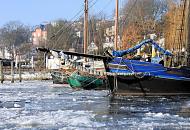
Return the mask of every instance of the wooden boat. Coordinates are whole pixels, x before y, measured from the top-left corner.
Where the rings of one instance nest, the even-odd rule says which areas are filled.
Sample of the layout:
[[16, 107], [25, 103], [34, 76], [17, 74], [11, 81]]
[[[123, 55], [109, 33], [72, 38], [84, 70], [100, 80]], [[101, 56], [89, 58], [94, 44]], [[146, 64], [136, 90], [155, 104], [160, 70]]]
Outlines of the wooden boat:
[[54, 84], [67, 84], [67, 79], [68, 75], [64, 72], [60, 71], [52, 71], [51, 73], [52, 79]]

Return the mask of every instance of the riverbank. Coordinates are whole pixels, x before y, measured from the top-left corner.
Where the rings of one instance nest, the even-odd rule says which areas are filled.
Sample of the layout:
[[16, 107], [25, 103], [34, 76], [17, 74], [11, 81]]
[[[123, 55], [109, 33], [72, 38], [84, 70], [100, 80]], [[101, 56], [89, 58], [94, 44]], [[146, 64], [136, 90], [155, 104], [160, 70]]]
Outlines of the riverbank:
[[[33, 71], [29, 72], [22, 72], [21, 77], [22, 80], [51, 80], [51, 76], [50, 72], [46, 71], [36, 72], [31, 72]], [[10, 81], [12, 78], [11, 74], [4, 74], [4, 78], [5, 82], [6, 80]], [[19, 74], [14, 74], [14, 80], [19, 80]]]

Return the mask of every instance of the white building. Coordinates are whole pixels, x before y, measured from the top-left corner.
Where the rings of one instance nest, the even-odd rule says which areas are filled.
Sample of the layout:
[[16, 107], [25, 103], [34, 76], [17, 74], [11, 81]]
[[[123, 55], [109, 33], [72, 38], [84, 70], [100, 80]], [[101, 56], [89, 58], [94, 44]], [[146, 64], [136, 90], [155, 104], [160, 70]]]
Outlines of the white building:
[[5, 59], [12, 59], [12, 55], [8, 48], [6, 47], [1, 47], [0, 50], [0, 58]]
[[47, 57], [46, 62], [46, 68], [49, 69], [60, 69], [61, 65], [61, 59], [59, 58], [55, 58], [57, 57], [50, 56], [49, 60]]
[[93, 41], [88, 47], [87, 49], [89, 54], [97, 54], [98, 48]]

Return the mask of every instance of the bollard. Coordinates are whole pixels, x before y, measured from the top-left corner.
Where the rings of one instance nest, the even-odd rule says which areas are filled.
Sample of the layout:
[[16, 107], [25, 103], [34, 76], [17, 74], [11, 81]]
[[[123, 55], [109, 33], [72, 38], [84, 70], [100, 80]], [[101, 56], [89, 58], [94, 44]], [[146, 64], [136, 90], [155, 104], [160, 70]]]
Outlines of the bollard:
[[1, 78], [1, 82], [2, 84], [4, 80], [3, 69], [3, 62], [4, 61], [0, 60], [0, 74]]
[[19, 82], [22, 82], [21, 71], [21, 63], [19, 63]]
[[14, 63], [15, 62], [11, 61], [11, 83], [14, 83]]

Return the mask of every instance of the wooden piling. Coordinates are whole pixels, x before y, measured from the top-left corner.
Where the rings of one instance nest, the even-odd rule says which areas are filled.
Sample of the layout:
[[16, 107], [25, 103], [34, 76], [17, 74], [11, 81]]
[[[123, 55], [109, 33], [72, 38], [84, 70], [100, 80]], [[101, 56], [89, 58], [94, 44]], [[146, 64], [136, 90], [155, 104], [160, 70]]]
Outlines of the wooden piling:
[[15, 62], [11, 61], [11, 83], [14, 83], [14, 63]]
[[4, 80], [3, 69], [3, 62], [4, 61], [0, 60], [0, 72], [1, 80], [0, 78], [1, 82], [2, 84]]
[[94, 71], [94, 75], [98, 75], [98, 73], [95, 69]]
[[93, 74], [94, 72], [91, 68], [90, 70], [90, 74]]
[[21, 71], [21, 63], [19, 63], [19, 82], [22, 82]]

